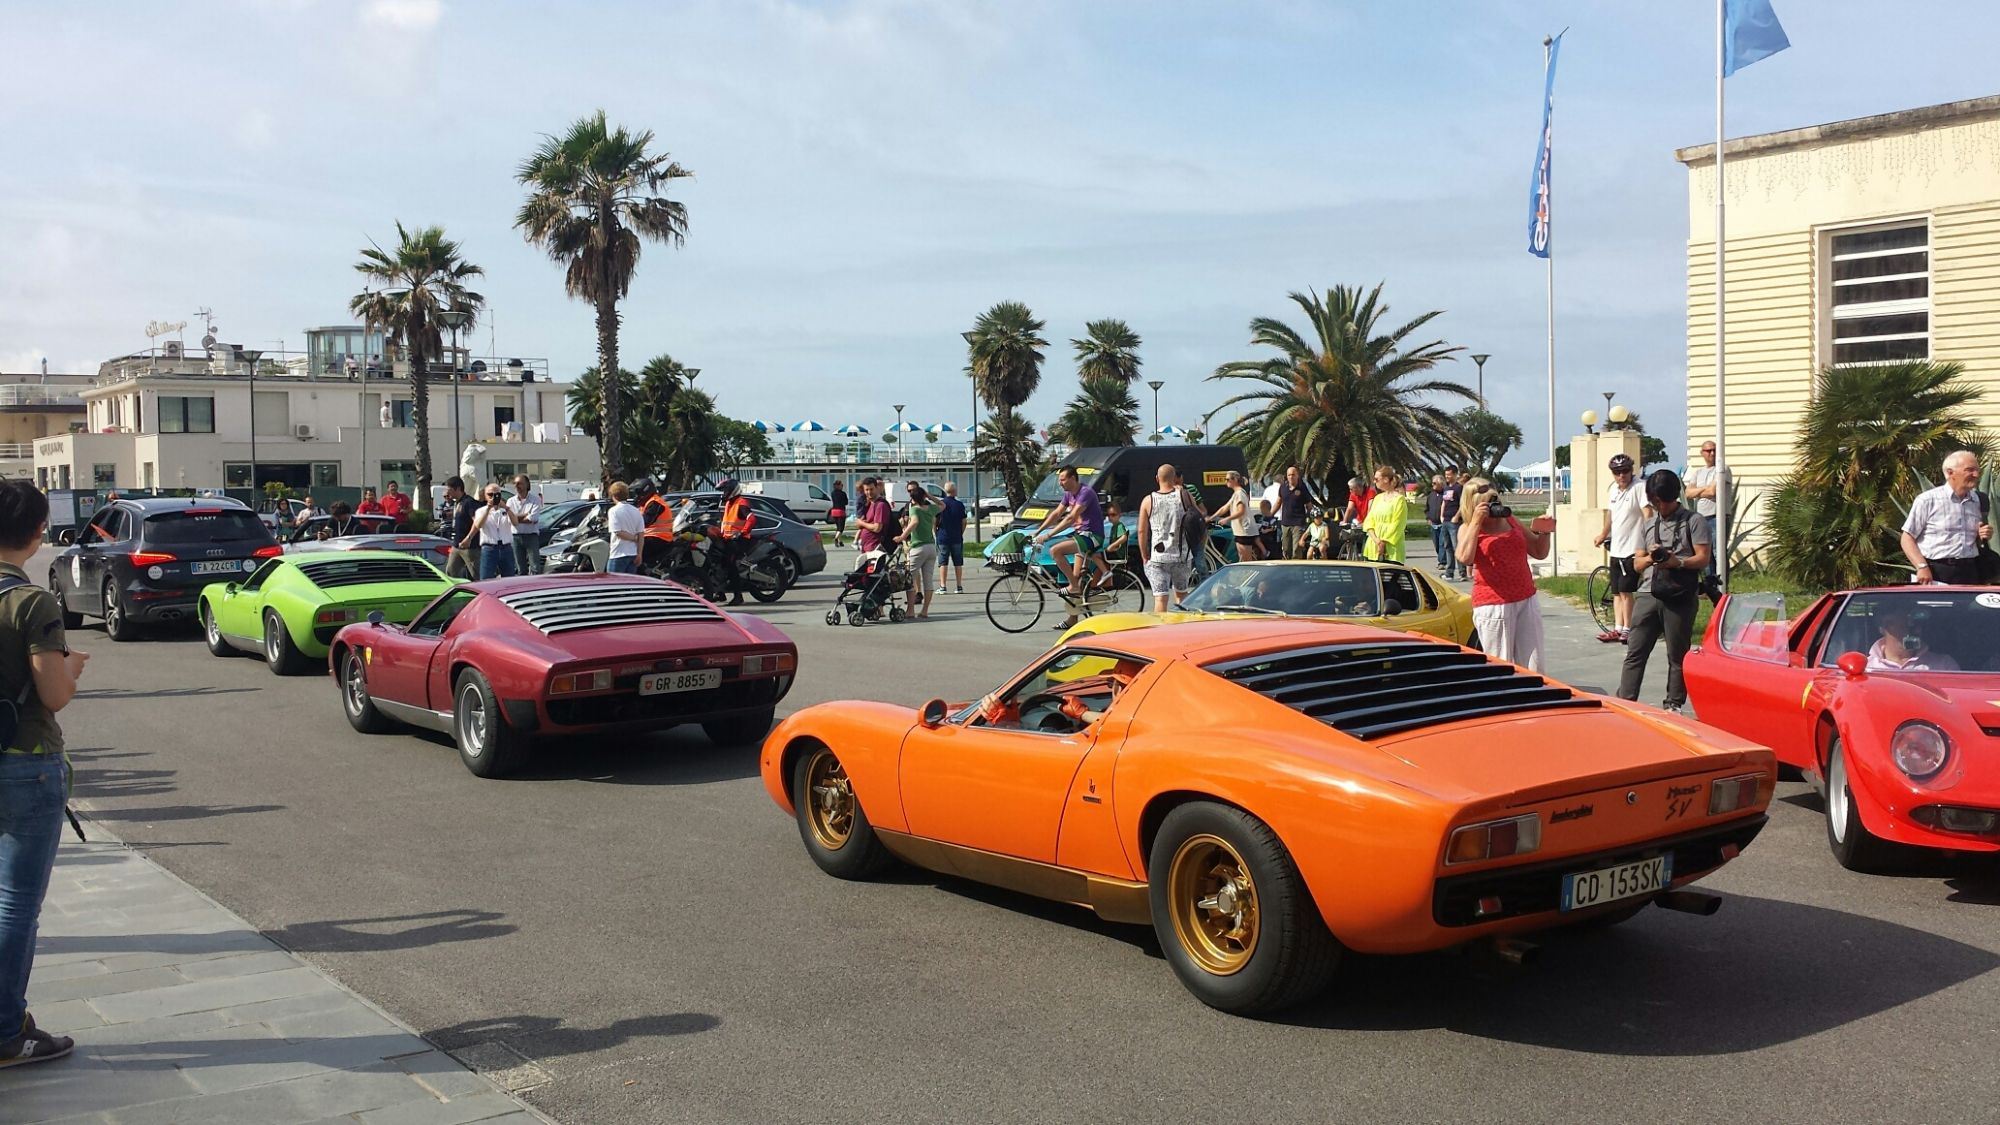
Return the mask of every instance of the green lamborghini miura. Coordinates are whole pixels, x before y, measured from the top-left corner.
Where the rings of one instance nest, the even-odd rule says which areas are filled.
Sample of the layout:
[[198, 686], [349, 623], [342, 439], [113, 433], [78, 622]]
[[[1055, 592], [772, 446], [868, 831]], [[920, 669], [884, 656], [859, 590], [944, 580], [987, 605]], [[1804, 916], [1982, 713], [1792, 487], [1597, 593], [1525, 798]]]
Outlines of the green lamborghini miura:
[[332, 637], [343, 626], [379, 610], [390, 623], [409, 623], [423, 607], [457, 583], [425, 560], [398, 551], [356, 551], [297, 554], [269, 559], [241, 582], [208, 584], [200, 594], [199, 617], [210, 652], [221, 657], [241, 651], [261, 655], [275, 674], [300, 674], [324, 663]]

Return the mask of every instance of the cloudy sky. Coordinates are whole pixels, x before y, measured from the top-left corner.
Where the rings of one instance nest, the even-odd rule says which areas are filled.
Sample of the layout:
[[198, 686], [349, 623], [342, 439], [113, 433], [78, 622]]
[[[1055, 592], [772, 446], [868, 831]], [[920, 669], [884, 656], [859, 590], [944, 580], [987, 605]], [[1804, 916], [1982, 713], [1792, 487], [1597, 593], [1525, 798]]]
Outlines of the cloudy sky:
[[[497, 354], [547, 357], [561, 376], [594, 362], [591, 310], [562, 296], [559, 271], [513, 232], [517, 164], [542, 135], [600, 106], [697, 173], [677, 190], [691, 214], [686, 248], [648, 247], [624, 315], [627, 366], [670, 350], [737, 416], [885, 426], [901, 401], [914, 421], [964, 424], [971, 410], [960, 333], [995, 300], [1027, 301], [1056, 343], [1029, 416], [1046, 424], [1075, 386], [1068, 340], [1092, 317], [1121, 316], [1143, 335], [1147, 376], [1162, 379], [1161, 421], [1192, 425], [1226, 393], [1205, 375], [1243, 356], [1249, 317], [1288, 314], [1288, 290], [1382, 281], [1397, 317], [1438, 308], [1437, 335], [1491, 354], [1488, 397], [1542, 448], [1544, 364], [1542, 267], [1523, 248], [1545, 33], [1569, 27], [1558, 80], [1556, 209], [1559, 431], [1614, 390], [1674, 446], [1683, 441], [1685, 178], [1671, 151], [1712, 135], [1712, 7], [1704, 1], [1238, 0], [1223, 4], [1152, 0], [729, 0], [539, 3], [492, 0], [261, 0], [64, 4], [0, 0], [8, 78], [0, 106], [0, 370], [91, 370], [108, 355], [144, 348], [143, 325], [212, 307], [225, 340], [299, 348], [305, 326], [344, 322], [357, 249], [405, 224], [441, 223], [483, 267]], [[2000, 11], [1990, 0], [1777, 0], [1795, 47], [1731, 79], [1731, 133], [1761, 132], [1993, 93]], [[1446, 372], [1470, 384], [1469, 361]]]

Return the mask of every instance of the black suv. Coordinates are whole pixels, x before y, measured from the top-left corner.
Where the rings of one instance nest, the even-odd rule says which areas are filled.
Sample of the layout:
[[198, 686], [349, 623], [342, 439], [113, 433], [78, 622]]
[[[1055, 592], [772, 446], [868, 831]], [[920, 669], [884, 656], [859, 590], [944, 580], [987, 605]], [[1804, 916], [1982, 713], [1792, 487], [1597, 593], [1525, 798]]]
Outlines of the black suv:
[[217, 498], [146, 498], [118, 500], [100, 509], [51, 566], [48, 584], [60, 604], [66, 628], [78, 628], [86, 614], [104, 618], [108, 637], [117, 642], [131, 639], [136, 625], [143, 622], [194, 620], [201, 588], [210, 583], [237, 580], [269, 558], [283, 554], [272, 533], [250, 508], [234, 500]]

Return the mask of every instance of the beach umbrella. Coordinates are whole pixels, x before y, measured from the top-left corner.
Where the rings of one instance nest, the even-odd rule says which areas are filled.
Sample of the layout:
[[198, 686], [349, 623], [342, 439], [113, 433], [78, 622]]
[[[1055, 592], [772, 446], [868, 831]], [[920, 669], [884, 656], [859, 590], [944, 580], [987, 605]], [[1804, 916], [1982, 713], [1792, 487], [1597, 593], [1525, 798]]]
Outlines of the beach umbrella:
[[922, 427], [912, 422], [900, 422], [888, 428], [891, 433], [916, 433], [924, 431]]
[[848, 437], [865, 436], [871, 432], [867, 427], [855, 424], [847, 424], [842, 426], [836, 431], [839, 435]]
[[750, 422], [759, 433], [768, 434], [782, 432], [788, 428], [780, 423], [760, 419]]
[[1184, 438], [1190, 434], [1188, 430], [1173, 423], [1159, 428], [1156, 432], [1162, 436]]
[[793, 424], [790, 428], [791, 432], [809, 433], [827, 431], [828, 427], [818, 421], [806, 420]]
[[947, 423], [939, 422], [932, 425], [926, 428], [926, 432], [936, 434], [940, 434], [956, 432], [955, 427]]

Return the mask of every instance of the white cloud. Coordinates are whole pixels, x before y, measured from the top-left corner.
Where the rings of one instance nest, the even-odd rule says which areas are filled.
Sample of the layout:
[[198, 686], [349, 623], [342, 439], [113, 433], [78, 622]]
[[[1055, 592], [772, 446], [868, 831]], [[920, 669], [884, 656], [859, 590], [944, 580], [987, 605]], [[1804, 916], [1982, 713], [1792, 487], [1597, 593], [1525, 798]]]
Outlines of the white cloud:
[[443, 15], [443, 0], [371, 0], [360, 13], [363, 26], [378, 30], [407, 33], [414, 32], [426, 32], [436, 27]]

